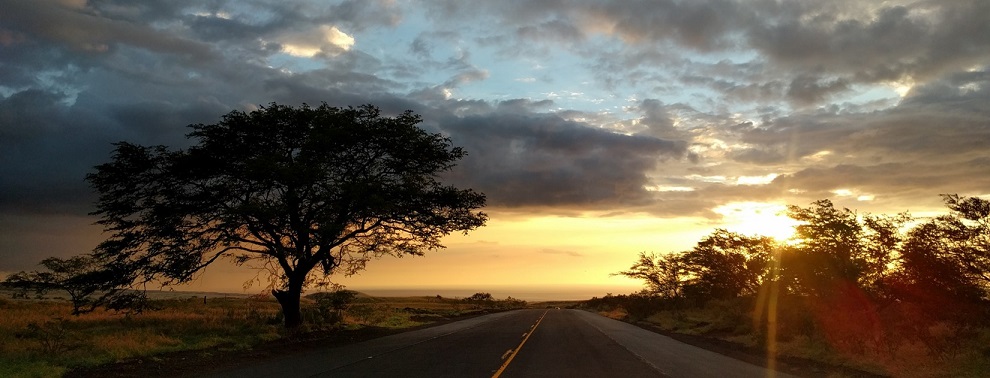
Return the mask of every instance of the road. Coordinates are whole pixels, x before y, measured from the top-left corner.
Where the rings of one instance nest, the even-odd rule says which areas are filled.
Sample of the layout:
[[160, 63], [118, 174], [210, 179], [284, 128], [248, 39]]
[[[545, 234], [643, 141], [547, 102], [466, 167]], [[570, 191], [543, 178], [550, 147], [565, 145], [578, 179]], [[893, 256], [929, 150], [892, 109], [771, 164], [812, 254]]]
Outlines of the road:
[[430, 328], [398, 334], [341, 347], [309, 351], [269, 361], [261, 361], [226, 372], [211, 372], [208, 376], [237, 377], [495, 377], [504, 378], [551, 377], [790, 377], [769, 370], [686, 344], [632, 325], [580, 310], [556, 309], [528, 309], [492, 314]]

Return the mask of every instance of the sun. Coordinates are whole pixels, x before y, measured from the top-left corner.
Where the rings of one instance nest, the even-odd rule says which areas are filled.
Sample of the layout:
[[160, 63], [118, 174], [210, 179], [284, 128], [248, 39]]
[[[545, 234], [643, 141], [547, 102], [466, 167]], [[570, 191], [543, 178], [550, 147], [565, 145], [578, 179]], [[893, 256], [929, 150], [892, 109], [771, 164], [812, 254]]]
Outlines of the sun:
[[731, 202], [717, 207], [712, 210], [723, 217], [722, 227], [730, 231], [748, 235], [759, 235], [772, 237], [778, 241], [785, 241], [794, 236], [795, 226], [800, 223], [786, 216], [786, 205], [777, 203], [751, 202]]

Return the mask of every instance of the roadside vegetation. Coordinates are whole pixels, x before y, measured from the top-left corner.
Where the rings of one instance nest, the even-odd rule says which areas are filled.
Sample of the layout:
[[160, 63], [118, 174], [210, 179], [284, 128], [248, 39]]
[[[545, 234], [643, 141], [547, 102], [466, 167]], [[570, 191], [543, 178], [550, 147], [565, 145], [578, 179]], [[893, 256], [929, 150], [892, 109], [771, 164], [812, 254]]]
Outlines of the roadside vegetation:
[[137, 358], [154, 360], [164, 353], [183, 351], [199, 351], [198, 356], [246, 350], [268, 342], [311, 341], [348, 331], [375, 331], [388, 332], [496, 311], [525, 307], [527, 302], [510, 298], [498, 300], [483, 292], [467, 298], [421, 297], [373, 297], [350, 291], [322, 292], [303, 297], [302, 315], [305, 322], [301, 329], [287, 330], [283, 325], [281, 307], [274, 297], [268, 295], [223, 297], [215, 294], [163, 293], [157, 298], [153, 292], [146, 309], [138, 314], [101, 309], [74, 315], [68, 295], [52, 292], [46, 297], [16, 298], [18, 291], [0, 289], [0, 377], [57, 377], [74, 368], [85, 368]]
[[887, 215], [859, 214], [851, 210], [835, 208], [829, 200], [818, 201], [806, 208], [790, 205], [788, 215], [799, 222], [794, 237], [786, 241], [716, 230], [688, 251], [664, 254], [641, 253], [630, 269], [617, 274], [644, 280], [644, 291], [629, 295], [611, 295], [587, 301], [584, 305], [607, 316], [638, 323], [664, 331], [713, 338], [765, 354], [767, 365], [776, 365], [776, 361], [796, 357], [873, 373], [901, 377], [990, 377], [990, 293], [990, 201], [976, 197], [944, 196], [949, 213], [929, 219], [914, 219], [907, 214]]

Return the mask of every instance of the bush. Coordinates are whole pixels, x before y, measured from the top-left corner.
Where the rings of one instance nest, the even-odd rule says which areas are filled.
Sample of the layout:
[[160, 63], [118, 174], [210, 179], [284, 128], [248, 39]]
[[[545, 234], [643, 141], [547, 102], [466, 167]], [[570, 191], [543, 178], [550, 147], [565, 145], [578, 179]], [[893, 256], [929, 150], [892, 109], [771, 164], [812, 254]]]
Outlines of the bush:
[[18, 335], [18, 337], [36, 340], [39, 343], [41, 352], [50, 356], [54, 356], [78, 347], [76, 338], [69, 331], [68, 326], [68, 321], [62, 318], [55, 318], [40, 324], [32, 322], [25, 327], [25, 331]]

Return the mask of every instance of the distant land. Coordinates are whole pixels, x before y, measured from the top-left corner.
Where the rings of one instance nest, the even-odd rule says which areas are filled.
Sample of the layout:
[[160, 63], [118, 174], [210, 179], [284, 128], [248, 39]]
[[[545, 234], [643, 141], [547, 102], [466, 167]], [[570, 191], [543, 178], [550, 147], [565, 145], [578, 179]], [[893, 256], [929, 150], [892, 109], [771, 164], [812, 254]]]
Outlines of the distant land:
[[[461, 286], [455, 287], [398, 287], [378, 286], [374, 287], [346, 286], [345, 289], [359, 292], [372, 296], [379, 297], [440, 296], [448, 298], [465, 298], [479, 292], [491, 294], [495, 299], [504, 299], [510, 297], [527, 301], [553, 301], [586, 300], [595, 297], [602, 297], [608, 294], [628, 294], [642, 290], [639, 286], [602, 285], [574, 286], [507, 286], [503, 285], [493, 286], [480, 285], [476, 287]], [[159, 292], [155, 290], [148, 290], [153, 297], [158, 298], [163, 296], [168, 297], [199, 296], [207, 295], [212, 297], [219, 296], [246, 296], [267, 293], [267, 290], [252, 289], [244, 291], [236, 290], [226, 291], [207, 291], [188, 288], [184, 289], [180, 287], [173, 291], [165, 290]], [[311, 289], [306, 291], [303, 295], [308, 295], [321, 290]]]
[[[496, 299], [503, 299], [507, 297], [529, 301], [554, 301], [585, 300], [594, 297], [602, 297], [608, 294], [628, 294], [640, 291], [642, 287], [635, 285], [599, 285], [549, 286], [479, 285], [478, 286], [436, 287], [398, 287], [378, 286], [372, 287], [348, 286], [344, 288], [378, 297], [439, 296], [450, 298], [464, 298], [480, 292], [489, 293]], [[195, 287], [179, 286], [172, 289], [165, 288], [161, 290], [149, 289], [147, 294], [154, 299], [165, 299], [195, 296], [222, 297], [245, 297], [268, 293], [266, 289], [255, 288], [244, 290], [205, 290]], [[64, 293], [54, 292], [44, 295], [50, 299], [68, 299]], [[12, 290], [0, 289], [0, 296], [10, 297]], [[303, 295], [311, 294], [320, 290], [308, 289]]]
[[514, 298], [529, 301], [585, 300], [594, 297], [602, 297], [609, 293], [614, 294], [627, 294], [639, 291], [641, 287], [635, 286], [560, 286], [554, 287], [510, 286], [494, 286], [488, 287], [480, 286], [476, 288], [462, 287], [432, 288], [397, 288], [379, 287], [371, 288], [347, 287], [347, 289], [361, 292], [369, 295], [383, 297], [428, 296], [434, 296], [438, 295], [451, 298], [462, 297], [467, 297], [479, 292], [489, 293], [497, 299], [503, 299], [510, 296]]

